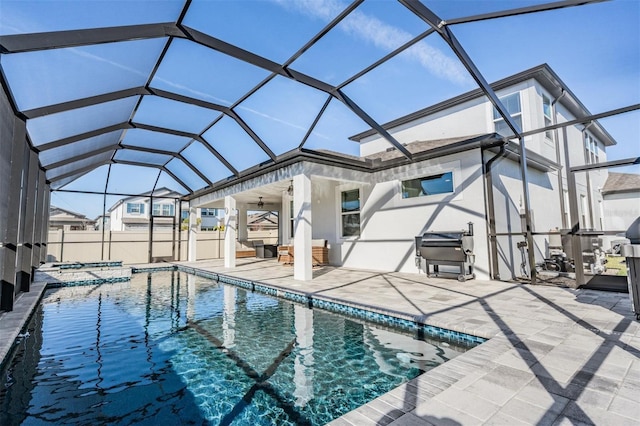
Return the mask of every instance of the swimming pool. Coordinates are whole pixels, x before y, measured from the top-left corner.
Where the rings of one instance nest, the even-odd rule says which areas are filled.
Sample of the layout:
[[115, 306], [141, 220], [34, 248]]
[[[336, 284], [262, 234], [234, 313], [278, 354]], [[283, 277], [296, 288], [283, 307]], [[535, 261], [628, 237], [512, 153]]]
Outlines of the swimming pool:
[[323, 424], [336, 418], [461, 353], [464, 349], [451, 344], [420, 340], [396, 331], [193, 275], [174, 271], [132, 275], [131, 282], [59, 288], [47, 291], [29, 326], [29, 334], [20, 339], [13, 360], [7, 366], [0, 379], [0, 425], [56, 423], [91, 424], [220, 424], [249, 425]]

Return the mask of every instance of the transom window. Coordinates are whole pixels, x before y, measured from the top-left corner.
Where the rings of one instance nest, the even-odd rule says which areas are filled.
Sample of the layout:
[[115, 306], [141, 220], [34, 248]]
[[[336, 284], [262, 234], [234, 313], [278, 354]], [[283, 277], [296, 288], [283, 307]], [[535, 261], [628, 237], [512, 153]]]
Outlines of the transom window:
[[[506, 108], [507, 111], [518, 126], [522, 130], [522, 112], [520, 98], [520, 93], [518, 92], [498, 98]], [[513, 133], [505, 121], [500, 115], [495, 107], [493, 110], [493, 116], [495, 127], [495, 132], [500, 134], [507, 135], [513, 134]]]
[[154, 203], [153, 206], [153, 215], [156, 216], [173, 216], [174, 212], [174, 208], [173, 204], [168, 204]]
[[360, 211], [361, 207], [360, 202], [360, 189], [352, 189], [352, 190], [341, 191], [341, 236], [345, 238], [359, 236], [360, 234]]
[[454, 193], [453, 175], [452, 171], [440, 174], [432, 175], [410, 180], [402, 181], [402, 198], [412, 198], [447, 193]]
[[134, 214], [143, 214], [145, 209], [144, 208], [144, 203], [127, 203], [127, 213]]

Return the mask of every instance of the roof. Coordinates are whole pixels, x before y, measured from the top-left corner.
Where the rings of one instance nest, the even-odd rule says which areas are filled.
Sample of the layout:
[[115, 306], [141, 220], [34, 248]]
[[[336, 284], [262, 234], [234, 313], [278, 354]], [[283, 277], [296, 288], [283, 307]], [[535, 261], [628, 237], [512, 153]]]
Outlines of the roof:
[[61, 208], [57, 206], [51, 205], [49, 209], [50, 213], [51, 218], [52, 217], [57, 214], [60, 214], [57, 212], [71, 216], [72, 216], [78, 220], [89, 220], [91, 219], [87, 219], [85, 215], [65, 209]]
[[[551, 68], [548, 64], [542, 64], [499, 80], [491, 84], [494, 91], [498, 91], [531, 79], [535, 79], [555, 98], [562, 96], [559, 101], [577, 118], [584, 118], [592, 115], [577, 97]], [[382, 125], [383, 129], [390, 130], [456, 106], [477, 98], [485, 96], [482, 90], [476, 89], [398, 118]], [[596, 120], [590, 129], [607, 146], [615, 145], [616, 141]], [[350, 137], [352, 141], [360, 142], [365, 138], [378, 134], [376, 130], [370, 129]]]
[[609, 172], [608, 177], [602, 189], [602, 195], [629, 192], [640, 192], [640, 175], [636, 174], [625, 173]]

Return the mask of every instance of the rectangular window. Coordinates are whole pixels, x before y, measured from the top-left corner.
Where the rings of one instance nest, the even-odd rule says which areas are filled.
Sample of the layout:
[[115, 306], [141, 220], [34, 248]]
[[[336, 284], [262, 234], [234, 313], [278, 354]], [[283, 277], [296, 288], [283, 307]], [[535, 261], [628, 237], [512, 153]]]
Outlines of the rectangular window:
[[127, 213], [136, 214], [143, 214], [144, 212], [144, 204], [142, 203], [127, 203]]
[[152, 212], [153, 216], [173, 216], [174, 207], [173, 204], [166, 204], [154, 203]]
[[[517, 92], [512, 94], [499, 98], [501, 102], [505, 107], [507, 111], [512, 118], [522, 131], [522, 112], [520, 100], [520, 93]], [[495, 127], [495, 132], [504, 135], [512, 135], [513, 133], [507, 124], [494, 107], [493, 112], [493, 116]]]
[[201, 211], [201, 216], [217, 216], [217, 209], [213, 208], [202, 208]]
[[404, 181], [402, 183], [402, 198], [410, 198], [433, 195], [437, 194], [450, 193], [454, 193], [453, 178], [452, 171], [440, 174]]
[[[544, 128], [552, 125], [552, 114], [551, 101], [545, 94], [542, 95], [543, 101]], [[545, 132], [545, 137], [553, 141], [553, 131], [549, 130]]]
[[354, 189], [341, 192], [341, 221], [342, 237], [352, 237], [360, 235], [360, 193], [359, 189]]

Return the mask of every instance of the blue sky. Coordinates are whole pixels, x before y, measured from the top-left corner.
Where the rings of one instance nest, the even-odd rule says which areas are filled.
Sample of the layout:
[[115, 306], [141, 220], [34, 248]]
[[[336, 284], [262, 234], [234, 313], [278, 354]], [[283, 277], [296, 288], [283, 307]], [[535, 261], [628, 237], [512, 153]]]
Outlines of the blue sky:
[[[640, 102], [640, 1], [617, 0], [566, 9], [452, 26], [451, 29], [489, 82], [547, 62], [593, 114]], [[144, 84], [164, 44], [164, 40], [143, 40], [113, 45], [90, 46], [2, 57], [2, 67], [14, 89], [19, 108], [27, 109]], [[287, 60], [309, 39], [349, 4], [342, 0], [244, 0], [236, 1], [194, 1], [184, 24], [280, 63]], [[474, 84], [445, 43], [434, 35], [343, 89], [346, 93], [380, 124], [475, 88]], [[397, 2], [389, 0], [365, 1], [351, 16], [292, 63], [291, 68], [337, 85], [428, 28], [426, 24]], [[174, 21], [184, 4], [180, 1], [0, 1], [0, 34], [9, 34]], [[180, 39], [174, 41], [150, 86], [229, 106], [269, 74], [265, 71]], [[327, 98], [321, 93], [278, 76], [235, 109], [277, 155], [297, 146]], [[358, 147], [346, 138], [369, 127], [333, 100], [305, 146], [311, 148], [326, 148], [354, 154]], [[226, 116], [204, 136], [238, 171], [264, 160], [267, 156]], [[135, 121], [196, 132], [220, 115], [214, 111], [183, 105], [180, 113], [166, 114], [162, 99], [144, 99]], [[640, 114], [636, 112], [600, 121], [619, 143], [607, 151], [609, 160], [640, 156]], [[545, 2], [537, 1], [424, 0], [425, 4], [444, 19]], [[156, 170], [120, 165], [112, 169], [110, 191], [134, 193], [149, 190], [159, 176]], [[84, 130], [81, 123], [71, 115], [31, 120], [29, 126], [37, 145]], [[83, 117], [102, 126], [121, 122], [136, 102], [130, 99], [84, 111]], [[213, 182], [230, 174], [208, 151], [195, 142], [184, 153], [194, 163], [213, 165], [209, 177]], [[102, 210], [102, 203], [86, 203], [74, 194], [54, 194], [52, 203], [94, 217]], [[105, 166], [69, 185], [72, 189], [104, 190]], [[174, 161], [169, 167], [194, 186], [203, 185], [201, 178]], [[139, 132], [128, 132], [123, 142], [146, 147], [150, 142]], [[177, 136], [158, 142], [169, 149], [187, 142]], [[158, 185], [179, 188], [173, 179], [162, 173]], [[611, 170], [640, 173], [639, 167]], [[237, 141], [233, 146], [225, 142], [230, 139]], [[107, 138], [96, 143], [110, 144]]]

